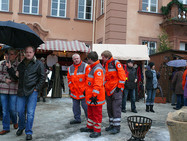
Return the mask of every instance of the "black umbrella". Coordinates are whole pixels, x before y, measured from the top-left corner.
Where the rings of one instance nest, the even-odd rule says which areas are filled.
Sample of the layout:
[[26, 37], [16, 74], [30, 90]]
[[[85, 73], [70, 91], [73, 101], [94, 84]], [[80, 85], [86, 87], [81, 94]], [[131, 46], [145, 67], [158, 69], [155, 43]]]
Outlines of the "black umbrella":
[[44, 43], [37, 34], [26, 25], [24, 24], [17, 23], [10, 21], [0, 21], [0, 43], [2, 43], [11, 46], [15, 48], [24, 48], [28, 46], [32, 46], [36, 48], [39, 47], [40, 44]]

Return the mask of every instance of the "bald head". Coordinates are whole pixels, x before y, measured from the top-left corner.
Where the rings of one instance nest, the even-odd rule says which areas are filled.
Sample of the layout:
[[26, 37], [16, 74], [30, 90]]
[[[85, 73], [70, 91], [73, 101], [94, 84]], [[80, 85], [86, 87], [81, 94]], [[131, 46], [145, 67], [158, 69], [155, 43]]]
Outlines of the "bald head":
[[75, 53], [72, 57], [72, 59], [75, 65], [79, 64], [81, 62], [80, 55], [76, 53], [76, 55]]

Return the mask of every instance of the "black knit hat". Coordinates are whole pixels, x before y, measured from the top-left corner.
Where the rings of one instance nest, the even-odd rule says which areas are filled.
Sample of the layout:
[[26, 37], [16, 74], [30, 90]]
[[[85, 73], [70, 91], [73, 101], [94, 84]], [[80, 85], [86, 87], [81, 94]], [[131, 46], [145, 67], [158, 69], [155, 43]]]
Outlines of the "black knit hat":
[[149, 65], [151, 69], [155, 64], [153, 62], [149, 62], [148, 67]]
[[126, 63], [134, 63], [134, 61], [130, 59], [126, 61], [128, 62]]

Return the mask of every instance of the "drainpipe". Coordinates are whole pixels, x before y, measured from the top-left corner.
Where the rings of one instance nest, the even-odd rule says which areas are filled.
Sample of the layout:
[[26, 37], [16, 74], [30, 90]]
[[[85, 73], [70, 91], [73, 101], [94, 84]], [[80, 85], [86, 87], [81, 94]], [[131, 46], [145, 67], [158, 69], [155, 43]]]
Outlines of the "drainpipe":
[[96, 1], [98, 0], [94, 0], [94, 8], [93, 13], [94, 11], [93, 16], [93, 28], [92, 41], [92, 47], [95, 42], [95, 33], [96, 19]]
[[103, 26], [104, 30], [103, 40], [103, 44], [105, 44], [105, 39], [106, 33], [105, 35], [106, 28], [105, 30], [106, 24], [106, 6], [107, 0], [104, 0], [104, 28]]

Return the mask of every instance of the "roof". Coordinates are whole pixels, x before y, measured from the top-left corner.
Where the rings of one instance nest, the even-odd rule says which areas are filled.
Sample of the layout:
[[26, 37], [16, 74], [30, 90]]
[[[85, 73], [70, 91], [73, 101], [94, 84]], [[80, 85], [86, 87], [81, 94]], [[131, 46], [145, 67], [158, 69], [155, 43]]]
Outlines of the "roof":
[[72, 41], [68, 41], [56, 40], [53, 40], [49, 41], [45, 41], [45, 44], [39, 45], [41, 46], [36, 49], [39, 50], [54, 51], [73, 51], [78, 52], [76, 51], [81, 52], [90, 52], [91, 50], [90, 48], [85, 45], [85, 43], [77, 41], [78, 40]]
[[96, 51], [98, 53], [99, 57], [100, 60], [101, 58], [101, 53], [106, 50], [109, 50], [112, 54], [114, 59], [122, 60], [126, 60], [130, 59], [140, 61], [146, 60], [150, 60], [148, 53], [148, 50], [146, 45], [136, 45], [120, 44], [93, 44], [93, 51]]

